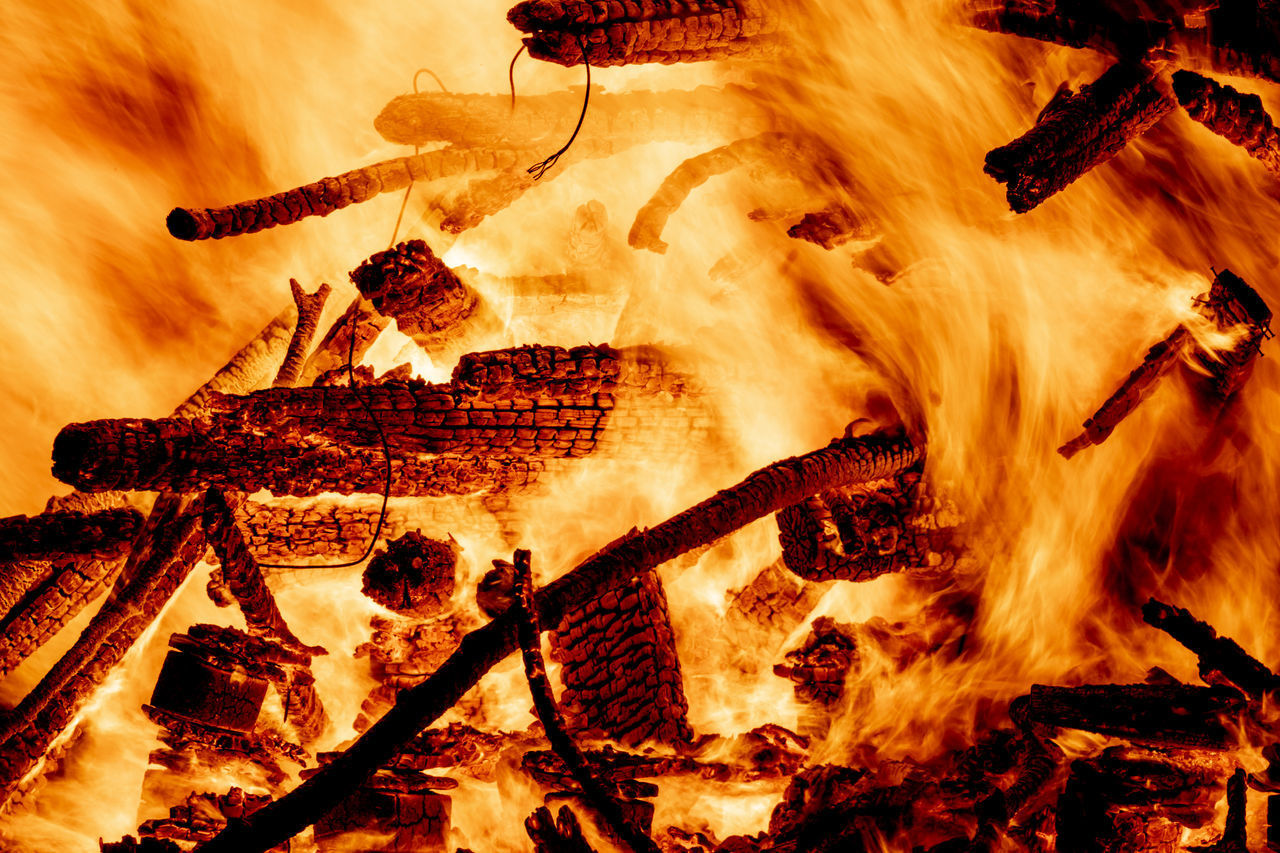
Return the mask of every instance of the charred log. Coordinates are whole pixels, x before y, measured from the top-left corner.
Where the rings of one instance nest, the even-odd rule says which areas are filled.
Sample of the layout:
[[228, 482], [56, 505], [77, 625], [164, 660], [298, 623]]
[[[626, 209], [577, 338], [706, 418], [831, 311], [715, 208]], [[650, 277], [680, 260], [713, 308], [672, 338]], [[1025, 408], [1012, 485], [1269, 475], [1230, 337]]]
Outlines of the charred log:
[[353, 366], [366, 354], [378, 336], [390, 323], [390, 319], [377, 312], [371, 304], [362, 298], [356, 298], [333, 324], [306, 362], [295, 385], [315, 385], [324, 375], [337, 370], [345, 370], [349, 361]]
[[532, 57], [570, 66], [587, 62], [597, 67], [653, 62], [666, 64], [775, 54], [780, 48], [776, 36], [784, 26], [779, 12], [760, 0], [712, 0], [698, 4], [672, 3], [592, 3], [581, 0], [525, 0], [510, 10], [508, 20], [520, 31], [531, 34], [523, 40]]
[[827, 716], [822, 712], [838, 704], [844, 694], [846, 677], [859, 663], [858, 647], [847, 626], [837, 623], [829, 617], [819, 617], [813, 624], [811, 633], [802, 646], [787, 653], [786, 664], [774, 665], [774, 674], [792, 681], [796, 700], [803, 704], [817, 706], [816, 713], [801, 721], [801, 731], [806, 734], [821, 736], [827, 732]]
[[1201, 677], [1209, 684], [1220, 683], [1219, 675], [1256, 701], [1268, 694], [1280, 689], [1280, 679], [1259, 661], [1252, 657], [1234, 641], [1218, 635], [1210, 625], [1195, 618], [1186, 610], [1162, 603], [1153, 598], [1142, 607], [1143, 619], [1150, 625], [1164, 631], [1198, 656]]
[[1152, 72], [1145, 67], [1118, 62], [1093, 83], [1084, 85], [1078, 94], [1062, 87], [1039, 114], [1034, 128], [1016, 140], [987, 154], [984, 170], [999, 182], [1007, 184], [1007, 200], [1013, 212], [1026, 213], [1066, 187], [1094, 167], [1111, 159], [1129, 142], [1146, 132], [1173, 109], [1173, 102], [1154, 86]]
[[[342, 562], [354, 559], [364, 552], [367, 540], [374, 530], [380, 513], [377, 505], [367, 506], [322, 499], [314, 501], [282, 503], [260, 503], [247, 500], [236, 514], [236, 524], [241, 530], [252, 557], [259, 562], [280, 564], [290, 560], [319, 556], [327, 563]], [[384, 526], [384, 536], [395, 537], [405, 530], [406, 516], [402, 510], [389, 508]]]
[[571, 728], [585, 737], [609, 738], [631, 745], [650, 740], [668, 743], [689, 742], [694, 735], [687, 721], [688, 707], [664, 590], [656, 571], [638, 573], [624, 588], [602, 595], [569, 612], [551, 635], [553, 659], [562, 664], [563, 706]]
[[1053, 726], [1077, 729], [1126, 738], [1134, 742], [1160, 747], [1186, 747], [1210, 750], [1225, 750], [1233, 747], [1239, 739], [1229, 724], [1245, 713], [1245, 697], [1232, 688], [1155, 684], [1116, 685], [1110, 684], [1073, 687], [1033, 686], [1030, 695], [1029, 716], [1035, 722]]
[[473, 350], [475, 339], [496, 323], [476, 292], [460, 280], [455, 272], [443, 264], [424, 241], [412, 240], [374, 255], [350, 274], [352, 280], [365, 298], [371, 301], [380, 313], [395, 319], [399, 331], [412, 338], [435, 359]]
[[1117, 56], [1138, 59], [1168, 38], [1174, 28], [1170, 22], [1153, 18], [1125, 18], [1113, 5], [1100, 0], [995, 0], [979, 3], [972, 20], [974, 25], [988, 31], [1030, 38], [1076, 48], [1090, 48]]
[[[875, 435], [836, 440], [825, 449], [774, 464], [653, 528], [619, 539], [538, 593], [537, 608], [541, 624], [557, 624], [569, 610], [623, 583], [636, 572], [651, 570], [692, 548], [714, 541], [744, 525], [813, 494], [858, 482], [882, 478], [916, 464], [921, 452], [904, 437]], [[202, 846], [202, 853], [225, 851], [260, 853], [294, 835], [319, 816], [331, 810], [358, 784], [404, 749], [417, 732], [444, 713], [491, 668], [516, 649], [515, 620], [510, 611], [468, 635], [432, 678], [401, 694], [395, 706], [346, 752], [299, 788]]]
[[111, 559], [124, 554], [143, 525], [142, 515], [132, 508], [104, 509], [88, 514], [74, 511], [48, 512], [33, 517], [17, 516], [0, 519], [0, 563], [33, 559], [63, 559], [75, 555], [93, 555], [100, 559]]
[[363, 572], [363, 593], [374, 601], [400, 614], [421, 617], [433, 616], [444, 610], [454, 592], [457, 567], [457, 543], [429, 539], [418, 532], [410, 531], [375, 553]]

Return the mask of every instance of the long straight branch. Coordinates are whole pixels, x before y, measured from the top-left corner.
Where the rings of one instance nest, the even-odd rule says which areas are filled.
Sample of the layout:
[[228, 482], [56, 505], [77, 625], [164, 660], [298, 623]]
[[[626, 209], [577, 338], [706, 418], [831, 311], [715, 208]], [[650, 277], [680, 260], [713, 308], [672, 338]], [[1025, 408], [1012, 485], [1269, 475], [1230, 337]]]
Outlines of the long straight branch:
[[[622, 585], [636, 573], [651, 570], [688, 551], [711, 542], [746, 525], [816, 493], [888, 476], [915, 464], [923, 453], [904, 436], [880, 434], [836, 440], [825, 448], [768, 466], [651, 529], [633, 532], [613, 542], [536, 594], [540, 624], [558, 624], [567, 610]], [[293, 791], [241, 821], [230, 822], [220, 834], [197, 848], [200, 853], [262, 853], [290, 838], [340, 804], [352, 791], [401, 751], [423, 729], [444, 714], [494, 666], [518, 649], [516, 614], [508, 611], [464, 637], [458, 648], [431, 677], [414, 688], [401, 692], [395, 705], [351, 747]]]

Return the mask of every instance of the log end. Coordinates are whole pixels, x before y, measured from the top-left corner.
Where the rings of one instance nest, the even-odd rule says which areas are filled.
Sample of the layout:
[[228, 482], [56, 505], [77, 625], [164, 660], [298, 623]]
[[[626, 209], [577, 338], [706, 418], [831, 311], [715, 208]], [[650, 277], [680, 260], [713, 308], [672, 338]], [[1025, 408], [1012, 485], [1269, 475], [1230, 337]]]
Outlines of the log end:
[[166, 226], [170, 234], [175, 238], [186, 241], [195, 241], [208, 235], [202, 232], [200, 221], [193, 211], [182, 208], [173, 208], [166, 218]]
[[100, 491], [108, 487], [96, 483], [91, 471], [98, 454], [97, 444], [93, 438], [92, 424], [70, 424], [62, 429], [55, 438], [52, 450], [52, 473], [58, 479], [84, 491]]

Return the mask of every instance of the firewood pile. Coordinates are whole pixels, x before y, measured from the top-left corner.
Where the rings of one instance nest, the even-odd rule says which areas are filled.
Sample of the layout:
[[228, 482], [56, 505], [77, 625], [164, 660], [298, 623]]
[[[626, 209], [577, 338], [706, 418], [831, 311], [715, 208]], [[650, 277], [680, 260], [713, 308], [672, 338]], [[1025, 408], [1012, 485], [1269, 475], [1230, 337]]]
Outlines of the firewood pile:
[[[168, 417], [114, 415], [65, 424], [51, 444], [53, 476], [73, 490], [36, 514], [0, 518], [0, 676], [27, 679], [0, 718], [0, 826], [44, 809], [129, 673], [155, 664], [142, 714], [154, 735], [130, 832], [103, 832], [103, 853], [287, 851], [746, 853], [899, 850], [927, 853], [1239, 853], [1280, 848], [1280, 673], [1204, 620], [1195, 584], [1223, 554], [1280, 565], [1271, 530], [1249, 529], [1228, 510], [1278, 493], [1241, 497], [1234, 480], [1275, 434], [1241, 426], [1276, 382], [1265, 356], [1272, 316], [1255, 263], [1184, 272], [1125, 357], [1136, 368], [1064, 444], [1062, 432], [1089, 412], [1077, 374], [1019, 373], [1004, 350], [1016, 336], [991, 318], [988, 360], [1011, 375], [986, 384], [953, 372], [922, 379], [938, 349], [973, 370], [982, 361], [950, 338], [893, 329], [925, 316], [914, 276], [952, 274], [909, 229], [934, 223], [900, 215], [821, 124], [822, 98], [797, 110], [812, 49], [840, 11], [758, 0], [522, 0], [506, 16], [529, 58], [586, 73], [586, 87], [531, 95], [502, 94], [417, 91], [393, 97], [372, 123], [380, 139], [415, 152], [245, 202], [171, 210], [165, 240], [185, 252], [406, 191], [390, 244], [349, 259], [350, 304], [330, 305], [336, 287], [287, 279], [292, 302]], [[985, 0], [964, 6], [966, 38], [1008, 36], [1087, 52], [1107, 68], [1090, 83], [1036, 94], [1028, 131], [969, 163], [990, 193], [951, 243], [977, 242], [982, 228], [1009, 239], [1146, 136], [1166, 147], [1200, 124], [1280, 174], [1280, 136], [1261, 96], [1237, 90], [1242, 78], [1280, 84], [1280, 8], [1272, 3]], [[605, 169], [655, 142], [673, 147], [662, 174], [646, 175], [630, 224], [551, 179], [576, 169]], [[1046, 564], [1066, 565], [1109, 595], [1068, 660], [1038, 614], [1004, 647], [995, 624], [1061, 608]], [[528, 206], [566, 221], [562, 245], [503, 244], [514, 263], [487, 268], [476, 233]], [[592, 83], [591, 70], [652, 64], [723, 69], [725, 83], [648, 91]], [[709, 262], [698, 243], [729, 220], [688, 221], [731, 180], [745, 187], [725, 206], [754, 237]], [[1021, 526], [1072, 546], [1096, 491], [1127, 491], [1082, 554], [1026, 552]], [[701, 266], [717, 284], [690, 336], [671, 343], [664, 314]], [[785, 278], [795, 315], [747, 294], [753, 266]], [[770, 397], [813, 368], [822, 396], [788, 412]], [[825, 283], [833, 264], [876, 292], [854, 310]], [[766, 336], [719, 325], [744, 304], [762, 316]], [[967, 449], [946, 417], [978, 422], [991, 445]], [[1163, 474], [1115, 454], [1138, 447], [1175, 469]], [[1128, 337], [1107, 325], [1107, 383]], [[583, 323], [616, 330], [615, 346], [578, 336]], [[1274, 586], [1242, 581], [1223, 595], [1269, 597]], [[1035, 411], [1050, 384], [1070, 416]], [[768, 444], [795, 419], [806, 443]], [[981, 397], [982, 406], [953, 404], [959, 384]], [[398, 239], [414, 191], [421, 209]]]

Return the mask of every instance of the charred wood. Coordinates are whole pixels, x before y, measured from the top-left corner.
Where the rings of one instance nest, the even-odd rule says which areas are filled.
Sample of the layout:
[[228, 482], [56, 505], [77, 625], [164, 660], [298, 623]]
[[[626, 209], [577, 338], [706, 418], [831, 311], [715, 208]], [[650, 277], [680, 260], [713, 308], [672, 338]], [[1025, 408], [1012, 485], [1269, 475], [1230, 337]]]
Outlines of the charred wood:
[[523, 40], [532, 57], [570, 66], [586, 61], [597, 67], [656, 62], [666, 64], [774, 54], [780, 50], [776, 37], [784, 25], [780, 13], [761, 0], [712, 0], [693, 5], [682, 2], [632, 3], [592, 3], [581, 0], [525, 0], [509, 11], [508, 20], [520, 31], [531, 34]]
[[1256, 701], [1268, 694], [1280, 689], [1280, 678], [1229, 638], [1219, 637], [1211, 626], [1193, 617], [1189, 611], [1169, 605], [1152, 598], [1141, 608], [1145, 622], [1167, 633], [1198, 656], [1201, 677], [1211, 684], [1219, 682], [1219, 675]]
[[1222, 835], [1218, 841], [1206, 846], [1191, 848], [1199, 853], [1247, 853], [1248, 849], [1246, 841], [1246, 775], [1244, 769], [1237, 769], [1227, 783], [1226, 799], [1228, 808]]
[[297, 324], [291, 339], [283, 362], [273, 383], [273, 387], [291, 387], [295, 385], [302, 373], [307, 353], [317, 330], [319, 319], [331, 290], [327, 283], [322, 283], [315, 294], [306, 294], [295, 279], [291, 279], [290, 284], [292, 296], [298, 312]]
[[562, 664], [563, 706], [571, 728], [585, 737], [614, 739], [631, 746], [650, 739], [669, 744], [692, 741], [693, 733], [687, 721], [688, 706], [663, 584], [655, 571], [639, 573], [622, 588], [600, 596], [569, 612], [552, 633], [552, 658]]
[[327, 373], [337, 370], [344, 370], [349, 360], [354, 367], [367, 352], [379, 335], [390, 323], [390, 319], [377, 312], [371, 303], [361, 297], [354, 300], [347, 309], [333, 324], [306, 362], [295, 385], [314, 385]]
[[241, 819], [269, 802], [271, 798], [267, 795], [247, 793], [239, 787], [232, 787], [226, 794], [202, 793], [191, 793], [184, 802], [171, 807], [169, 817], [149, 820], [140, 825], [138, 832], [141, 839], [174, 840], [185, 842], [197, 842], [211, 838], [226, 825], [227, 821]]
[[799, 142], [789, 133], [767, 132], [760, 135], [736, 141], [686, 160], [669, 175], [655, 194], [638, 212], [629, 233], [628, 242], [633, 248], [650, 250], [662, 254], [669, 246], [661, 238], [669, 217], [678, 210], [692, 192], [711, 178], [731, 171], [744, 165], [763, 161], [793, 163], [798, 161]]
[[1150, 69], [1122, 62], [1114, 65], [1094, 83], [1083, 86], [1078, 94], [1061, 87], [1040, 113], [1032, 130], [1007, 145], [993, 150], [986, 156], [985, 171], [999, 182], [1007, 184], [1007, 201], [1014, 212], [1026, 213], [1095, 167], [1115, 156], [1130, 141], [1146, 132], [1173, 109], [1173, 102], [1155, 87]]
[[0, 563], [34, 559], [63, 559], [76, 555], [95, 555], [99, 560], [123, 556], [142, 527], [143, 517], [133, 508], [103, 509], [89, 514], [73, 511], [48, 512], [35, 516], [16, 516], [0, 519]]
[[1216, 274], [1209, 293], [1197, 300], [1197, 308], [1221, 331], [1239, 333], [1229, 348], [1213, 350], [1197, 347], [1192, 353], [1192, 360], [1199, 369], [1192, 377], [1205, 396], [1220, 403], [1225, 402], [1241, 389], [1250, 376], [1264, 340], [1273, 336], [1270, 327], [1272, 312], [1258, 292], [1227, 268]]
[[862, 241], [874, 238], [878, 232], [876, 225], [863, 213], [855, 211], [846, 205], [836, 203], [814, 212], [806, 213], [800, 221], [788, 229], [788, 236], [815, 244], [828, 251], [851, 241]]
[[458, 547], [456, 543], [431, 539], [411, 530], [374, 553], [363, 573], [363, 593], [372, 600], [400, 614], [424, 618], [438, 614], [445, 609], [454, 592], [456, 580]]
[[518, 632], [525, 672], [537, 716], [555, 753], [569, 770], [593, 810], [601, 819], [601, 828], [624, 842], [627, 848], [635, 853], [658, 853], [659, 849], [647, 832], [627, 814], [620, 799], [618, 786], [591, 766], [569, 732], [565, 721], [556, 705], [541, 652], [541, 630], [537, 618], [529, 550], [516, 550], [513, 562], [516, 578], [516, 615], [518, 619]]
[[1186, 747], [1210, 750], [1227, 750], [1235, 745], [1239, 739], [1228, 723], [1240, 717], [1245, 709], [1245, 697], [1232, 688], [1153, 684], [1119, 685], [1108, 684], [1073, 687], [1033, 686], [1030, 695], [1030, 718], [1035, 722], [1060, 727], [1077, 729], [1126, 738], [1134, 742], [1160, 747]]
[[[538, 593], [537, 609], [541, 624], [557, 624], [569, 610], [620, 585], [637, 572], [651, 570], [693, 548], [709, 543], [749, 523], [813, 494], [858, 482], [884, 478], [915, 464], [922, 454], [905, 436], [875, 435], [837, 440], [824, 449], [770, 465], [729, 488], [653, 528], [622, 537]], [[292, 836], [342, 801], [353, 787], [404, 750], [414, 735], [454, 705], [485, 673], [517, 648], [514, 617], [509, 611], [464, 638], [458, 648], [431, 678], [399, 696], [395, 706], [350, 748], [321, 772], [284, 797], [202, 846], [203, 853], [260, 853]]]
[[819, 617], [814, 623], [809, 636], [800, 648], [787, 653], [785, 665], [774, 665], [774, 674], [793, 681], [797, 700], [807, 704], [813, 703], [828, 706], [836, 704], [843, 695], [847, 675], [859, 662], [858, 650], [848, 626], [837, 623], [829, 617]]
[[[278, 564], [306, 557], [322, 557], [329, 563], [350, 560], [362, 555], [368, 537], [375, 528], [380, 513], [377, 505], [365, 506], [323, 499], [284, 503], [262, 503], [247, 500], [236, 513], [236, 522], [254, 559], [261, 562]], [[407, 519], [402, 509], [388, 509], [383, 535], [393, 537], [404, 531]]]
[[1153, 18], [1125, 18], [1113, 5], [1100, 0], [985, 0], [975, 4], [973, 24], [983, 30], [1035, 39], [1076, 48], [1090, 48], [1117, 56], [1138, 59], [1154, 47], [1164, 43], [1174, 29], [1170, 22]]
[[171, 235], [182, 240], [214, 239], [251, 233], [275, 226], [291, 224], [309, 216], [324, 216], [355, 203], [365, 202], [382, 193], [402, 190], [412, 182], [425, 182], [477, 171], [512, 168], [535, 154], [531, 151], [446, 148], [385, 161], [262, 198], [217, 208], [175, 208], [168, 215], [166, 225]]
[[1261, 100], [1256, 94], [1245, 94], [1191, 71], [1179, 70], [1172, 77], [1174, 90], [1179, 102], [1193, 119], [1242, 148], [1272, 172], [1280, 173], [1280, 135], [1271, 118], [1263, 108]]
[[395, 704], [399, 692], [419, 685], [429, 678], [449, 656], [474, 622], [464, 614], [454, 612], [426, 620], [376, 617], [371, 620], [372, 639], [356, 648], [356, 658], [368, 656], [372, 676], [378, 683], [365, 700], [353, 725], [357, 731], [364, 731]]
[[445, 850], [451, 815], [451, 800], [447, 795], [426, 791], [403, 791], [374, 780], [360, 787], [333, 810], [315, 822], [315, 840], [320, 853], [335, 853], [352, 849], [350, 839], [370, 834], [385, 840], [388, 846], [381, 848], [408, 853], [438, 853]]
[[526, 832], [533, 841], [536, 853], [597, 853], [584, 838], [578, 819], [568, 805], [560, 806], [557, 816], [553, 818], [549, 808], [542, 806], [535, 810], [525, 821]]

